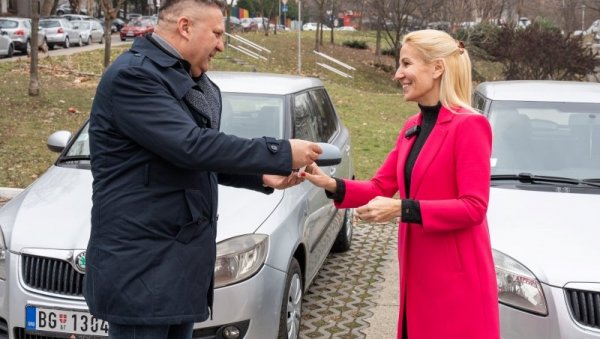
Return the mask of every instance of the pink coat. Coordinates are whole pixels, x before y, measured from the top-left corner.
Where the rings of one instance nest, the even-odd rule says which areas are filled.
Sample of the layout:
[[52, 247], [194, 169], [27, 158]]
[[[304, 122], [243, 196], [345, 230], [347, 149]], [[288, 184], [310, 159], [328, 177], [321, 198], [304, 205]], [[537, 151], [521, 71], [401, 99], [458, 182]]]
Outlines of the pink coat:
[[[402, 335], [404, 305], [406, 307], [409, 339], [499, 339], [499, 322], [497, 286], [486, 215], [489, 197], [490, 177], [491, 131], [489, 123], [484, 116], [463, 111], [456, 114], [442, 106], [437, 122], [416, 161], [412, 172], [410, 197], [419, 201], [422, 218], [422, 225], [401, 222], [399, 226], [398, 253], [400, 272], [400, 308], [398, 324], [398, 339]], [[367, 203], [376, 196], [392, 197], [398, 191], [401, 198], [405, 198], [404, 173], [405, 161], [416, 137], [406, 139], [404, 131], [421, 123], [421, 114], [410, 117], [398, 137], [396, 145], [372, 179], [368, 181], [346, 181], [346, 196], [338, 206], [342, 208], [357, 207]]]

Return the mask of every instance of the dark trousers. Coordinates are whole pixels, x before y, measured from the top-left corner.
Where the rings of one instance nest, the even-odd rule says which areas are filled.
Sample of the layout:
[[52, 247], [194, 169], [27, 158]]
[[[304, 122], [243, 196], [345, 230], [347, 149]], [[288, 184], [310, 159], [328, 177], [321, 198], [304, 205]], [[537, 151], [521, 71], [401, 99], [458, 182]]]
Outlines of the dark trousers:
[[109, 339], [192, 339], [193, 323], [187, 323], [176, 325], [160, 325], [156, 326], [134, 325], [122, 325], [109, 323]]

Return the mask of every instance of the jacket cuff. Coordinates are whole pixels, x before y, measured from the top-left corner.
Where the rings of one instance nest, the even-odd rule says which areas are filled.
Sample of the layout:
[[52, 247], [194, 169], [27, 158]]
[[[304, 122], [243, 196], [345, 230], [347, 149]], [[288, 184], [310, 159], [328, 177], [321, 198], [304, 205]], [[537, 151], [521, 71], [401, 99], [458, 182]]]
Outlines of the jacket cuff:
[[336, 202], [340, 203], [344, 200], [346, 191], [346, 186], [344, 180], [334, 177], [333, 178], [335, 179], [336, 183], [336, 192], [333, 193], [326, 190], [325, 191], [327, 198], [332, 199]]
[[401, 216], [401, 222], [411, 223], [422, 224], [422, 218], [421, 214], [420, 205], [417, 200], [409, 199], [402, 199]]

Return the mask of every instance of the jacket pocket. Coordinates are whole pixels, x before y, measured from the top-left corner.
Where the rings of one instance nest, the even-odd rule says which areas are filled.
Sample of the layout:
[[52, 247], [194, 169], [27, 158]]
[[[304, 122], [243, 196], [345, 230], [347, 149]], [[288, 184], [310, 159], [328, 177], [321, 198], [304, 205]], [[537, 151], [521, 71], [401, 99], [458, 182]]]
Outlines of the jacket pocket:
[[185, 191], [185, 198], [187, 206], [191, 216], [191, 221], [181, 226], [176, 236], [176, 240], [182, 243], [187, 244], [197, 237], [201, 231], [209, 226], [210, 218], [208, 217], [210, 214], [210, 209], [206, 201], [207, 199], [201, 190], [187, 189]]

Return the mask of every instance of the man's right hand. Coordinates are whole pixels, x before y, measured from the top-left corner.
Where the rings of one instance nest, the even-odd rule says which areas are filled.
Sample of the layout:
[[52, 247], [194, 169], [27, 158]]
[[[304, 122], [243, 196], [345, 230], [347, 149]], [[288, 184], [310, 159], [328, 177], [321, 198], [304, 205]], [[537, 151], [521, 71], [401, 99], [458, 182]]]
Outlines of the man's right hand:
[[292, 168], [297, 169], [312, 164], [316, 160], [317, 160], [322, 151], [321, 147], [315, 143], [299, 139], [289, 139], [292, 151]]

